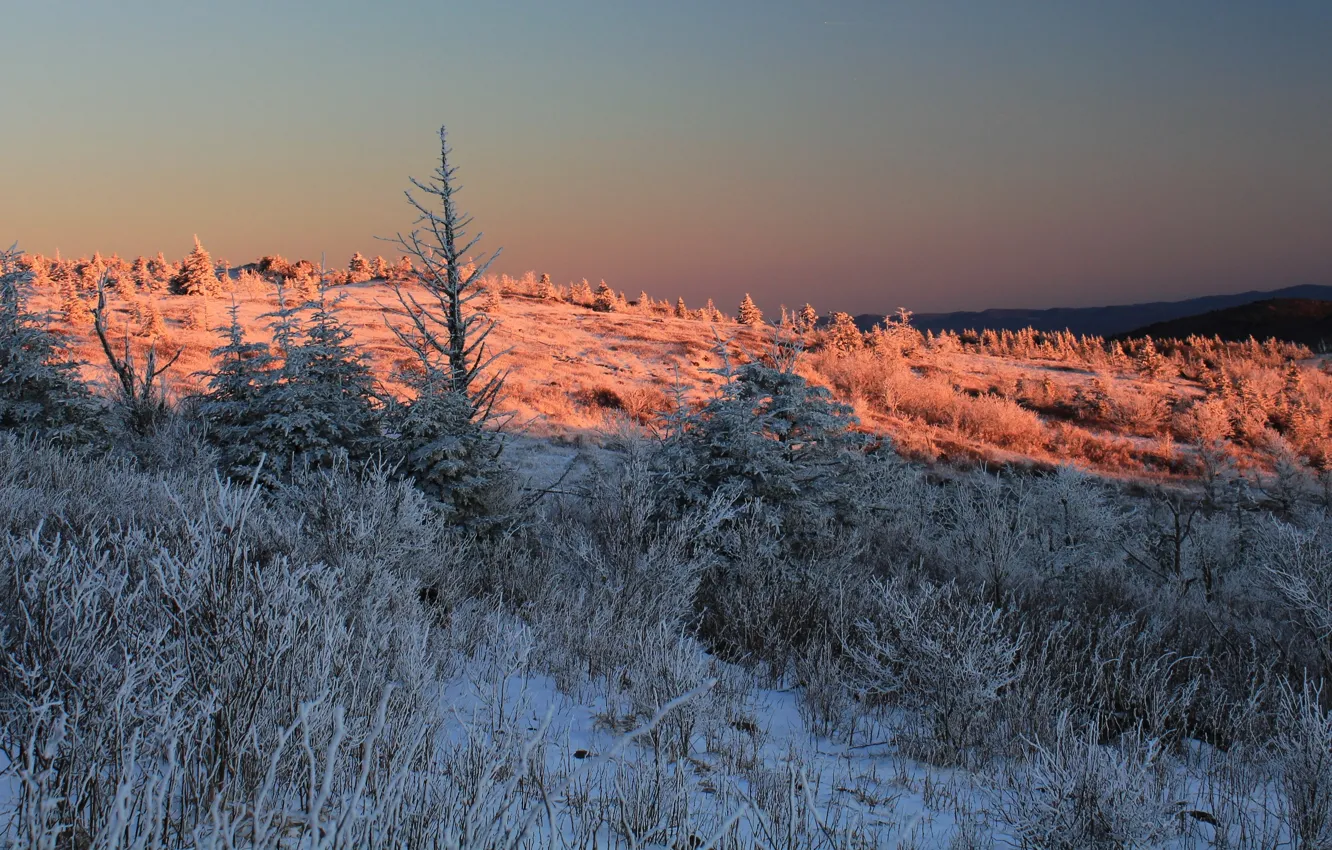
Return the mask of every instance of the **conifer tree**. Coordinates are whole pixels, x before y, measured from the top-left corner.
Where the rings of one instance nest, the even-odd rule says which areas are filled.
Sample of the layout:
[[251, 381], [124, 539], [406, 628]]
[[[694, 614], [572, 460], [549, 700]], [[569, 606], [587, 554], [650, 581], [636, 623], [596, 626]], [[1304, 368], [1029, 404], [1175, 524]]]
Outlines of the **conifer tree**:
[[139, 335], [151, 339], [167, 341], [167, 328], [161, 311], [155, 300], [149, 300], [143, 310]]
[[1297, 407], [1303, 405], [1307, 397], [1303, 373], [1295, 362], [1291, 361], [1287, 366], [1284, 378], [1282, 394], [1282, 403], [1289, 407]]
[[355, 252], [349, 262], [347, 273], [347, 278], [349, 283], [362, 283], [371, 279], [374, 274], [370, 261], [359, 252]]
[[590, 306], [593, 302], [594, 296], [591, 288], [586, 278], [579, 282], [571, 285], [570, 296], [570, 302], [583, 306]]
[[742, 324], [756, 326], [762, 323], [763, 319], [763, 315], [761, 311], [753, 301], [749, 293], [746, 293], [738, 308], [738, 321]]
[[156, 256], [148, 261], [149, 271], [152, 278], [148, 289], [155, 291], [169, 285], [170, 281], [174, 274], [174, 269], [171, 263], [167, 260], [161, 251]]
[[389, 272], [389, 279], [397, 281], [405, 281], [410, 280], [415, 273], [415, 269], [412, 262], [411, 258], [407, 256], [402, 256], [399, 261], [391, 266]]
[[786, 514], [791, 519], [829, 519], [854, 513], [848, 502], [853, 497], [846, 486], [870, 441], [855, 430], [856, 420], [850, 408], [832, 399], [827, 389], [810, 385], [790, 368], [774, 368], [758, 363], [748, 363], [731, 372], [727, 366], [721, 371], [726, 381], [720, 394], [696, 413], [686, 415], [668, 439], [664, 459], [673, 474], [667, 476], [666, 496], [678, 505], [703, 505], [720, 491], [737, 492], [741, 501], [757, 500]]
[[372, 275], [374, 279], [386, 280], [389, 276], [390, 272], [389, 265], [383, 256], [377, 255], [372, 262]]
[[592, 309], [599, 312], [616, 312], [618, 305], [616, 295], [603, 279], [597, 289], [592, 302]]
[[419, 215], [417, 230], [396, 237], [396, 244], [418, 264], [417, 279], [428, 294], [427, 305], [399, 286], [395, 289], [407, 326], [390, 326], [399, 340], [417, 355], [422, 369], [408, 378], [416, 397], [394, 418], [399, 437], [394, 448], [402, 469], [424, 490], [433, 494], [453, 508], [462, 521], [484, 512], [489, 492], [502, 475], [498, 460], [503, 444], [496, 434], [482, 426], [494, 419], [493, 407], [504, 383], [504, 375], [491, 373], [496, 356], [487, 352], [487, 338], [495, 323], [468, 306], [478, 295], [479, 283], [499, 252], [473, 264], [466, 260], [482, 236], [466, 237], [471, 218], [456, 209], [457, 167], [451, 164], [446, 129], [440, 127], [440, 162], [431, 181], [410, 181], [426, 198], [419, 198], [408, 191], [406, 198]]
[[33, 434], [67, 444], [83, 444], [102, 430], [98, 422], [99, 406], [77, 376], [77, 365], [65, 359], [58, 340], [45, 328], [45, 317], [28, 312], [26, 304], [30, 274], [19, 267], [17, 247], [0, 252], [0, 429]]
[[271, 424], [280, 427], [293, 461], [301, 467], [327, 468], [347, 460], [359, 461], [369, 457], [375, 451], [378, 425], [375, 409], [374, 381], [364, 353], [352, 343], [352, 332], [338, 319], [335, 303], [330, 299], [327, 285], [321, 285], [299, 340], [284, 343], [284, 357], [278, 381], [270, 395], [269, 417], [282, 417]]
[[1136, 366], [1142, 375], [1152, 380], [1162, 379], [1170, 375], [1174, 370], [1172, 365], [1157, 349], [1153, 340], [1150, 336], [1145, 336], [1136, 357]]
[[24, 258], [29, 276], [29, 285], [36, 288], [44, 288], [52, 285], [51, 275], [51, 264], [49, 260], [41, 255], [25, 255]]
[[265, 315], [273, 340], [272, 346], [247, 341], [234, 302], [225, 344], [214, 351], [218, 366], [209, 376], [209, 390], [201, 402], [200, 412], [210, 423], [210, 435], [221, 454], [225, 473], [239, 480], [249, 480], [262, 465], [261, 480], [268, 486], [276, 485], [290, 470], [309, 464], [318, 466], [338, 454], [329, 448], [327, 410], [311, 403], [310, 380], [302, 374], [309, 358], [301, 350], [307, 331], [301, 316], [302, 307], [289, 300], [287, 287], [279, 281], [276, 294], [276, 309]]
[[73, 266], [61, 258], [58, 248], [55, 257], [49, 262], [49, 276], [52, 284], [59, 289], [66, 285], [73, 285], [74, 281]]
[[149, 266], [149, 261], [143, 256], [138, 256], [134, 261], [131, 268], [130, 276], [136, 288], [142, 292], [148, 292], [154, 289], [155, 282]]
[[114, 275], [114, 280], [116, 293], [119, 298], [129, 304], [133, 304], [136, 300], [137, 296], [137, 292], [134, 280], [128, 270], [120, 269], [114, 272], [108, 271], [108, 275]]
[[172, 293], [180, 295], [196, 295], [205, 296], [217, 293], [219, 286], [218, 278], [210, 255], [202, 245], [196, 235], [194, 239], [194, 248], [184, 260], [179, 271], [172, 278], [170, 284]]
[[[247, 341], [237, 305], [234, 301], [229, 309], [230, 319], [224, 344], [211, 352], [217, 367], [208, 376], [208, 389], [198, 405], [199, 414], [209, 423], [208, 437], [220, 450], [223, 471], [229, 476], [244, 480], [254, 475], [265, 454], [278, 448], [274, 441], [265, 438], [265, 426], [270, 406], [268, 397], [277, 379], [276, 360], [266, 343]], [[267, 481], [274, 482], [273, 470], [280, 465], [280, 458], [272, 458], [264, 473]]]
[[545, 300], [552, 301], [561, 301], [563, 299], [558, 287], [554, 284], [549, 274], [543, 273], [540, 278], [539, 287], [539, 297]]
[[686, 319], [690, 317], [690, 313], [683, 298], [679, 297], [677, 300], [674, 310], [674, 316], [677, 318]]
[[797, 329], [801, 332], [811, 332], [817, 327], [818, 317], [817, 311], [807, 302], [799, 312], [797, 318]]
[[84, 299], [75, 283], [69, 278], [64, 278], [58, 286], [60, 298], [60, 309], [66, 322], [75, 326], [86, 326], [92, 324], [92, 315], [90, 307]]
[[1108, 359], [1112, 367], [1117, 368], [1123, 368], [1129, 363], [1128, 358], [1121, 342], [1117, 340], [1110, 344]]
[[863, 348], [864, 339], [852, 316], [842, 311], [832, 313], [828, 330], [828, 343], [834, 350], [845, 353]]
[[104, 264], [98, 254], [94, 259], [82, 259], [75, 264], [75, 278], [76, 288], [82, 292], [95, 292], [104, 272]]
[[182, 325], [186, 330], [195, 331], [208, 330], [208, 316], [206, 300], [201, 296], [196, 296], [191, 302], [182, 321]]
[[479, 309], [485, 313], [492, 314], [498, 310], [502, 301], [505, 290], [501, 284], [498, 284], [492, 280], [480, 289]]

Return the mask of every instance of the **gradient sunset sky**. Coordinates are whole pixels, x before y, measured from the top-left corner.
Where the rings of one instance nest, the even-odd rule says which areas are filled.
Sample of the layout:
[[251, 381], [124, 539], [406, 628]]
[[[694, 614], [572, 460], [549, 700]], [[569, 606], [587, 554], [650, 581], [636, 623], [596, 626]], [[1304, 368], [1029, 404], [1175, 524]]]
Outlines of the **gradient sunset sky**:
[[214, 255], [240, 263], [268, 252], [345, 264], [350, 252], [390, 253], [376, 238], [412, 225], [402, 188], [434, 167], [437, 125], [448, 124], [465, 189], [461, 199], [486, 234], [485, 247], [503, 247], [502, 271], [547, 270], [559, 281], [604, 278], [618, 289], [698, 302], [710, 296], [727, 309], [747, 290], [768, 310], [781, 303], [863, 312], [1105, 304], [1332, 281], [1332, 2], [1173, 2], [817, 2], [798, 0], [448, 2], [444, 0], [171, 2], [167, 0], [25, 0], [6, 5], [1, 26], [0, 241], [43, 253], [184, 254], [196, 232]]

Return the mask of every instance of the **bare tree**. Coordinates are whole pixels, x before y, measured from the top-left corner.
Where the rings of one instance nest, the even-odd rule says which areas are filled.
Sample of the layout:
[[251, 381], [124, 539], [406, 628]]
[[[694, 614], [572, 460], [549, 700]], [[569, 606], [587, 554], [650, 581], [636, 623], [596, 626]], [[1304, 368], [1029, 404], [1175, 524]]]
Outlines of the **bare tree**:
[[167, 401], [158, 379], [177, 361], [183, 349], [179, 349], [164, 365], [157, 366], [157, 341], [150, 342], [142, 370], [135, 361], [128, 330], [125, 334], [122, 355], [117, 355], [108, 337], [105, 280], [103, 275], [97, 286], [97, 306], [92, 312], [95, 330], [106, 358], [118, 379], [118, 400], [124, 408], [131, 427], [139, 433], [148, 433], [167, 411]]
[[[415, 276], [434, 303], [428, 308], [398, 283], [393, 286], [404, 316], [410, 321], [410, 329], [389, 325], [399, 340], [418, 356], [425, 370], [426, 383], [445, 392], [466, 396], [476, 420], [488, 420], [505, 374], [482, 375], [500, 355], [487, 353], [487, 339], [495, 321], [466, 306], [481, 293], [480, 280], [501, 251], [471, 263], [466, 259], [484, 234], [466, 237], [472, 218], [458, 211], [454, 197], [460, 189], [456, 182], [457, 166], [450, 164], [450, 153], [445, 126], [440, 127], [440, 164], [428, 183], [412, 178], [411, 182], [425, 197], [419, 198], [408, 189], [406, 196], [419, 215], [415, 228], [405, 236], [399, 232], [392, 241], [414, 262]], [[439, 208], [428, 206], [432, 197]]]

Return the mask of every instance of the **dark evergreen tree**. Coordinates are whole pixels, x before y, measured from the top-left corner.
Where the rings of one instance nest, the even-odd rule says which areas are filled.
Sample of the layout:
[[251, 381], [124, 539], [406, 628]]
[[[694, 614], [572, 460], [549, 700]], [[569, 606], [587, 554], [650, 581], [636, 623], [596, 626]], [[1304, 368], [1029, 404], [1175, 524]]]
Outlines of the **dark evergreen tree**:
[[[224, 472], [229, 476], [244, 480], [254, 475], [264, 454], [276, 447], [263, 439], [263, 424], [266, 416], [267, 398], [276, 379], [276, 359], [266, 343], [249, 341], [239, 320], [237, 304], [232, 303], [225, 344], [211, 351], [217, 366], [208, 376], [208, 391], [202, 398], [198, 407], [200, 415], [208, 422], [210, 440], [219, 448]], [[264, 470], [271, 476], [275, 467], [275, 463]]]
[[602, 279], [592, 301], [592, 309], [601, 312], [615, 312], [618, 308], [618, 302], [614, 290]]
[[220, 287], [215, 267], [209, 254], [204, 248], [196, 235], [194, 242], [194, 247], [190, 254], [183, 261], [180, 269], [171, 279], [171, 290], [174, 294], [187, 295], [207, 295], [215, 293]]
[[763, 320], [763, 314], [747, 292], [739, 305], [738, 314], [738, 321], [743, 324], [754, 326], [761, 324]]
[[806, 332], [813, 331], [817, 325], [818, 319], [818, 313], [808, 302], [797, 312], [796, 325], [796, 330], [800, 332]]
[[17, 431], [68, 444], [82, 444], [101, 433], [100, 417], [101, 407], [78, 378], [76, 364], [65, 359], [59, 343], [46, 328], [46, 317], [28, 312], [26, 302], [30, 273], [20, 267], [17, 248], [0, 252], [0, 430]]
[[677, 494], [686, 501], [702, 504], [721, 488], [734, 488], [742, 500], [759, 499], [770, 505], [790, 507], [804, 513], [830, 513], [844, 495], [834, 483], [861, 456], [869, 441], [855, 429], [856, 421], [849, 407], [833, 400], [825, 388], [809, 385], [799, 374], [751, 362], [739, 368], [726, 383], [720, 395], [695, 414], [685, 417], [669, 441], [667, 457], [673, 458], [679, 472]]
[[379, 431], [375, 385], [365, 354], [352, 343], [352, 333], [340, 320], [326, 286], [321, 286], [312, 311], [306, 319], [302, 337], [297, 345], [286, 349], [280, 373], [281, 379], [273, 395], [274, 408], [270, 414], [282, 417], [282, 431], [289, 442], [293, 458], [300, 465], [324, 469], [344, 461], [361, 461], [371, 456], [378, 447]]
[[349, 283], [360, 283], [368, 281], [374, 276], [374, 270], [370, 261], [359, 252], [355, 252], [349, 262], [347, 279]]

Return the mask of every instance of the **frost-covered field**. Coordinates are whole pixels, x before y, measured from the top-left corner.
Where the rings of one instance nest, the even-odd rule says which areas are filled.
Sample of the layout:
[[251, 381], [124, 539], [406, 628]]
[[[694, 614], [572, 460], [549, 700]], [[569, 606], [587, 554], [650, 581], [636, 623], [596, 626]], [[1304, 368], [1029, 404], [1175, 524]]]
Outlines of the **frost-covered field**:
[[8, 835], [18, 846], [925, 847], [1319, 846], [1328, 834], [1332, 725], [1313, 680], [1326, 668], [1327, 510], [1310, 495], [1284, 511], [1250, 501], [1192, 507], [1175, 562], [1175, 498], [1132, 497], [1079, 475], [930, 481], [919, 469], [884, 457], [857, 486], [866, 508], [851, 527], [714, 495], [668, 520], [660, 511], [666, 447], [638, 443], [573, 486], [580, 495], [526, 506], [522, 519], [462, 531], [414, 488], [380, 468], [306, 473], [267, 491], [219, 480], [187, 429], [157, 436], [158, 467], [6, 440], [0, 448]]

